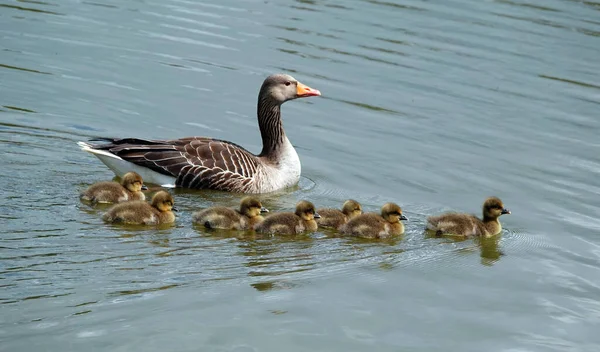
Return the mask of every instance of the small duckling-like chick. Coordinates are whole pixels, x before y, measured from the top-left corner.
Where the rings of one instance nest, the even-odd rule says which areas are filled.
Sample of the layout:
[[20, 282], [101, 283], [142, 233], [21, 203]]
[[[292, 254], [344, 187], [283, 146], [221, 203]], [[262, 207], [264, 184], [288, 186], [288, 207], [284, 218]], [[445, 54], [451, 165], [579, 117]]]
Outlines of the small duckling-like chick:
[[174, 206], [174, 199], [167, 191], [159, 191], [153, 196], [151, 205], [144, 201], [134, 201], [117, 204], [108, 210], [103, 216], [103, 221], [111, 223], [135, 224], [154, 225], [172, 223], [176, 220], [173, 211], [178, 211]]
[[385, 203], [381, 209], [381, 215], [374, 213], [367, 213], [354, 217], [345, 224], [341, 226], [339, 230], [341, 234], [350, 236], [373, 239], [386, 238], [400, 235], [404, 233], [404, 226], [401, 220], [408, 220], [402, 213], [401, 207], [394, 203]]
[[505, 214], [512, 214], [509, 210], [505, 208], [503, 203], [498, 197], [488, 197], [483, 204], [483, 221], [472, 214], [456, 213], [447, 213], [435, 216], [428, 217], [426, 229], [434, 233], [438, 236], [447, 235], [452, 235], [468, 237], [473, 236], [492, 236], [501, 232], [502, 228], [498, 218]]
[[316, 220], [319, 227], [326, 227], [336, 229], [347, 222], [351, 219], [363, 213], [361, 205], [355, 200], [349, 199], [344, 202], [341, 211], [337, 209], [327, 208], [317, 209], [318, 214], [322, 217]]
[[286, 212], [274, 214], [267, 217], [260, 223], [255, 226], [255, 230], [259, 233], [285, 235], [289, 235], [300, 234], [306, 232], [313, 232], [317, 230], [318, 226], [316, 220], [321, 217], [315, 210], [313, 203], [303, 200], [297, 203], [295, 213], [290, 212]]
[[120, 184], [116, 182], [101, 182], [94, 184], [81, 193], [80, 197], [82, 200], [94, 203], [117, 203], [135, 200], [145, 200], [145, 195], [140, 191], [147, 189], [144, 185], [142, 177], [138, 174], [134, 172], [128, 172], [123, 177]]
[[239, 210], [229, 208], [220, 206], [208, 208], [194, 213], [192, 216], [192, 221], [207, 228], [212, 229], [246, 230], [251, 229], [257, 224], [264, 220], [262, 213], [270, 211], [263, 207], [259, 199], [252, 196], [248, 196], [241, 199]]

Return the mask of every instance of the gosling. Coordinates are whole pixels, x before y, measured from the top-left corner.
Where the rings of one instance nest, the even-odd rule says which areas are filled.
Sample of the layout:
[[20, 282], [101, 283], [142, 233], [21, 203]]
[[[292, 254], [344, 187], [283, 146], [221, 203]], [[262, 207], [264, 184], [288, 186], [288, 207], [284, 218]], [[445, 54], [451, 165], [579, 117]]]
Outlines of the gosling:
[[193, 213], [192, 218], [192, 222], [203, 226], [209, 229], [244, 230], [252, 229], [257, 224], [264, 220], [261, 214], [270, 211], [264, 207], [258, 198], [252, 196], [248, 196], [241, 199], [239, 210], [229, 208], [220, 206], [209, 208]]
[[276, 235], [291, 235], [300, 234], [306, 232], [313, 232], [317, 230], [318, 226], [316, 220], [321, 217], [315, 210], [313, 203], [303, 200], [296, 204], [295, 213], [289, 212], [278, 213], [266, 217], [263, 222], [258, 224], [253, 228], [257, 231], [255, 232]]
[[363, 213], [361, 205], [355, 200], [349, 199], [344, 202], [341, 210], [329, 208], [316, 209], [318, 213], [321, 217], [317, 221], [318, 227], [325, 227], [330, 228], [337, 229], [351, 219]]
[[117, 204], [108, 210], [103, 216], [104, 221], [110, 223], [134, 224], [143, 225], [154, 225], [172, 223], [176, 220], [173, 211], [178, 211], [174, 206], [174, 199], [167, 191], [159, 191], [153, 196], [151, 205], [144, 201], [134, 201]]
[[488, 197], [483, 204], [483, 218], [482, 220], [471, 214], [459, 213], [445, 213], [440, 215], [428, 217], [427, 221], [426, 230], [433, 232], [436, 236], [449, 235], [462, 236], [466, 237], [479, 236], [483, 236], [487, 237], [497, 235], [502, 231], [502, 227], [499, 221], [500, 216], [506, 214], [512, 214], [509, 210], [505, 208], [503, 203], [498, 197]]
[[123, 177], [120, 184], [116, 182], [100, 182], [92, 185], [80, 194], [80, 199], [94, 203], [117, 203], [134, 200], [145, 200], [145, 195], [140, 191], [148, 189], [144, 186], [142, 177], [138, 174], [134, 172], [128, 172]]
[[402, 213], [401, 207], [394, 203], [385, 203], [381, 209], [381, 215], [374, 213], [367, 213], [356, 216], [340, 227], [339, 232], [344, 235], [372, 239], [381, 239], [404, 234], [404, 226], [401, 220], [408, 220]]

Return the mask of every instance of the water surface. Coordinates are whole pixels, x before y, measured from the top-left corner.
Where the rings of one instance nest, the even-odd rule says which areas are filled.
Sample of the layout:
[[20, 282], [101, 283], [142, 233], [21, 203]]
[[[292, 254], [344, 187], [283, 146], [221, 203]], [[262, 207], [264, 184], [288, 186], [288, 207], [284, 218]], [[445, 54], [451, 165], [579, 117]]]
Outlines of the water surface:
[[[600, 217], [599, 196], [600, 3], [585, 1], [398, 1], [394, 0], [210, 1], [167, 0], [111, 1], [3, 1], [0, 5], [0, 144], [2, 148], [0, 234], [0, 350], [211, 351], [363, 351], [372, 347], [380, 351], [599, 351], [597, 328], [600, 321]], [[342, 239], [324, 231], [294, 239], [249, 238], [230, 233], [207, 233], [190, 225], [192, 210], [216, 204], [236, 205], [240, 196], [215, 192], [175, 190], [179, 213], [176, 226], [136, 229], [104, 225], [100, 217], [104, 208], [92, 208], [78, 201], [78, 192], [92, 183], [114, 177], [95, 157], [79, 151], [76, 142], [98, 136], [111, 137], [174, 138], [199, 134], [234, 141], [257, 153], [261, 148], [255, 113], [258, 88], [268, 73], [286, 71], [324, 96], [285, 103], [283, 113], [286, 130], [302, 159], [303, 176], [298, 188], [261, 197], [271, 210], [290, 210], [299, 199], [309, 199], [319, 206], [338, 206], [349, 197], [359, 200], [368, 211], [376, 211], [387, 200], [401, 204], [410, 219], [405, 236], [385, 243]], [[425, 216], [449, 209], [479, 213], [482, 200], [491, 194], [501, 197], [514, 214], [503, 217], [503, 235], [483, 242], [423, 238]]]

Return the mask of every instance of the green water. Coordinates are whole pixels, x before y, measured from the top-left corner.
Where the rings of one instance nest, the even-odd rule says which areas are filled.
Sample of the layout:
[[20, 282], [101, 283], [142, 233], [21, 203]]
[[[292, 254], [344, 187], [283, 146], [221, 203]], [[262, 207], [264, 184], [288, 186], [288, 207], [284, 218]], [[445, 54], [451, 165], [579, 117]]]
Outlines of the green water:
[[[1, 1], [0, 6], [0, 232], [0, 351], [23, 351], [595, 351], [599, 351], [600, 295], [600, 138], [600, 3], [562, 0], [534, 1], [263, 0]], [[284, 71], [321, 92], [324, 96], [285, 103], [283, 113], [286, 130], [302, 161], [302, 179], [296, 189], [262, 197], [264, 205], [273, 210], [290, 210], [299, 199], [309, 199], [318, 206], [338, 206], [351, 196], [372, 212], [388, 201], [400, 203], [409, 219], [404, 237], [383, 243], [333, 238], [323, 231], [301, 239], [251, 239], [228, 234], [207, 234], [191, 226], [191, 211], [215, 204], [235, 205], [240, 195], [182, 190], [174, 191], [179, 212], [176, 226], [142, 230], [106, 226], [101, 220], [102, 210], [79, 203], [78, 192], [92, 183], [114, 177], [94, 156], [80, 151], [75, 142], [95, 137], [173, 138], [196, 135], [232, 140], [257, 153], [261, 148], [255, 113], [258, 88], [267, 74]], [[499, 238], [481, 242], [423, 238], [425, 216], [447, 210], [479, 212], [484, 197], [498, 195], [513, 214], [502, 218], [504, 231]]]

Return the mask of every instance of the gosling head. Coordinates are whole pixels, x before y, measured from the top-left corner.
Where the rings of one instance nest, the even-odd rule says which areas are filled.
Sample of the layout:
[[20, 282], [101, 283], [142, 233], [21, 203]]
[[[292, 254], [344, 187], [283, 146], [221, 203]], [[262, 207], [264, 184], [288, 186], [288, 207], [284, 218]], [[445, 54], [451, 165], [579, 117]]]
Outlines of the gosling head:
[[401, 221], [402, 220], [409, 220], [402, 214], [402, 210], [401, 207], [394, 203], [387, 203], [382, 206], [381, 211], [381, 215], [384, 219], [390, 223], [397, 223]]
[[348, 218], [352, 218], [359, 215], [363, 213], [362, 208], [362, 206], [356, 201], [352, 199], [348, 199], [350, 200], [345, 201], [342, 207], [342, 211]]
[[159, 211], [163, 212], [174, 211], [178, 211], [174, 206], [174, 200], [171, 194], [165, 191], [159, 191], [153, 196], [152, 201], [152, 206], [158, 209]]
[[509, 210], [504, 207], [503, 202], [499, 198], [495, 197], [490, 197], [485, 200], [483, 207], [483, 214], [484, 218], [491, 219], [496, 219], [500, 216], [506, 214], [512, 214]]
[[148, 188], [144, 186], [142, 177], [138, 174], [134, 172], [127, 172], [123, 177], [121, 182], [122, 186], [132, 192], [138, 192], [142, 190], [147, 189]]
[[268, 208], [263, 207], [261, 201], [257, 198], [252, 196], [248, 196], [241, 199], [240, 205], [240, 213], [250, 218], [258, 216], [262, 213], [269, 212]]
[[263, 83], [260, 92], [259, 97], [265, 96], [280, 104], [293, 99], [306, 97], [317, 96], [321, 95], [320, 91], [311, 88], [299, 82], [291, 76], [286, 74], [274, 74], [267, 77]]
[[298, 202], [296, 206], [296, 209], [295, 214], [302, 218], [303, 220], [308, 221], [312, 221], [312, 220], [320, 218], [320, 216], [315, 210], [314, 204], [308, 201], [303, 200], [299, 202]]

